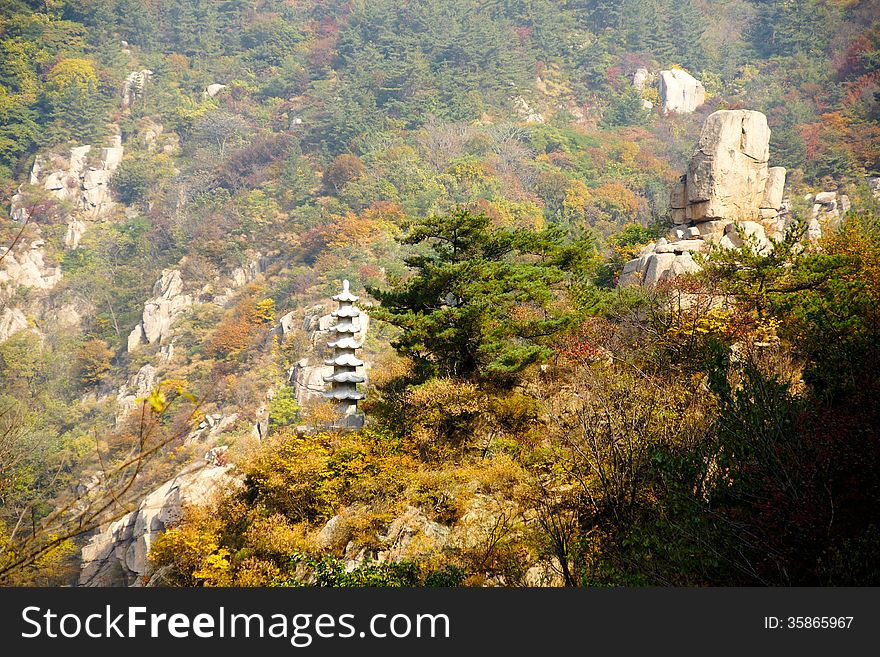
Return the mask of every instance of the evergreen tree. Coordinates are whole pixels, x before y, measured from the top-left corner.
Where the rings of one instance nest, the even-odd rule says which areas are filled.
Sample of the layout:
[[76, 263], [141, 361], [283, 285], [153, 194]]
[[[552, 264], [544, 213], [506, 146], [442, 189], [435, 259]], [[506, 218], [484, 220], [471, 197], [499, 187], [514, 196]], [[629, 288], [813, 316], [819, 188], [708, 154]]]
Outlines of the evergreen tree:
[[69, 58], [59, 61], [48, 74], [42, 103], [49, 109], [47, 113], [52, 125], [50, 137], [55, 141], [63, 141], [74, 139], [84, 143], [92, 142], [104, 134], [106, 127], [108, 104], [98, 88], [98, 79], [94, 66], [89, 60], [77, 58]]
[[148, 50], [156, 48], [160, 31], [158, 18], [154, 8], [140, 0], [119, 0], [119, 9], [118, 7], [120, 30], [121, 34], [129, 43]]
[[627, 86], [623, 92], [614, 98], [608, 110], [603, 118], [603, 123], [608, 126], [618, 126], [637, 125], [645, 122], [648, 114], [643, 105], [642, 99], [638, 91], [633, 86]]
[[702, 49], [701, 42], [702, 36], [705, 30], [705, 18], [692, 0], [671, 0], [669, 7], [667, 25], [677, 61], [692, 71], [698, 71], [705, 67], [705, 56]]
[[621, 7], [622, 3], [618, 0], [589, 0], [586, 4], [586, 12], [589, 18], [590, 27], [593, 31], [598, 32], [608, 28], [615, 30], [619, 29], [621, 24]]
[[646, 3], [641, 0], [621, 0], [619, 12], [619, 27], [616, 31], [619, 42], [630, 51], [645, 51], [650, 36], [656, 24], [656, 14], [652, 25], [648, 15], [653, 7], [653, 0]]
[[656, 0], [645, 4], [644, 15], [643, 19], [646, 24], [646, 41], [644, 50], [652, 55], [657, 60], [661, 62], [671, 62], [676, 58], [678, 43], [677, 45], [675, 32], [670, 27], [670, 16], [668, 2], [664, 0]]
[[768, 56], [777, 54], [788, 55], [799, 53], [816, 54], [824, 51], [834, 30], [831, 25], [833, 16], [827, 4], [818, 0], [761, 0], [752, 33], [754, 43], [758, 52]]
[[368, 289], [382, 304], [373, 315], [403, 329], [394, 347], [414, 360], [423, 374], [495, 379], [501, 381], [532, 363], [552, 355], [551, 338], [572, 323], [575, 314], [558, 309], [559, 296], [575, 276], [582, 275], [590, 265], [593, 249], [585, 242], [565, 246], [563, 232], [555, 227], [541, 232], [492, 228], [488, 217], [459, 209], [449, 214], [416, 222], [402, 243], [427, 246], [427, 252], [405, 260], [415, 275], [389, 290]]
[[194, 59], [204, 59], [216, 54], [219, 50], [218, 18], [216, 4], [210, 0], [178, 0], [172, 12], [173, 35], [175, 46], [179, 51]]

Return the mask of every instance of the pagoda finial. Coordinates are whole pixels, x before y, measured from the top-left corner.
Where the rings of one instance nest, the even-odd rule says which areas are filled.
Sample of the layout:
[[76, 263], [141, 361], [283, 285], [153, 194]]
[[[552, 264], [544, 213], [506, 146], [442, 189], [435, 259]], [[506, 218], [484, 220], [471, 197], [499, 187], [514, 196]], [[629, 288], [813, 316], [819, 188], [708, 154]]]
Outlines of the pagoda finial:
[[343, 290], [344, 294], [349, 292], [350, 284], [348, 279], [344, 279], [343, 282]]

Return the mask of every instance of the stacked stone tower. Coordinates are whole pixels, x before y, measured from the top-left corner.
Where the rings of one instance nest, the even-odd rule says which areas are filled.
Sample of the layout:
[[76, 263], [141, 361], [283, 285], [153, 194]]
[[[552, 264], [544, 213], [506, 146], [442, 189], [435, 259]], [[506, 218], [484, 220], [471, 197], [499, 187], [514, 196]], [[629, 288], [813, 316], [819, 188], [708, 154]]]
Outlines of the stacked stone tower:
[[349, 291], [349, 280], [344, 280], [342, 292], [331, 298], [339, 303], [339, 308], [331, 314], [336, 320], [336, 324], [329, 329], [335, 336], [335, 340], [328, 342], [328, 346], [333, 349], [333, 358], [325, 360], [325, 365], [333, 365], [333, 375], [323, 377], [324, 381], [332, 384], [331, 390], [324, 392], [325, 398], [335, 400], [338, 404], [340, 419], [338, 424], [340, 428], [360, 428], [363, 424], [363, 414], [358, 411], [357, 402], [365, 397], [364, 393], [357, 390], [357, 384], [365, 382], [365, 377], [356, 370], [365, 364], [355, 354], [360, 345], [354, 337], [360, 328], [361, 310], [353, 304], [360, 299]]

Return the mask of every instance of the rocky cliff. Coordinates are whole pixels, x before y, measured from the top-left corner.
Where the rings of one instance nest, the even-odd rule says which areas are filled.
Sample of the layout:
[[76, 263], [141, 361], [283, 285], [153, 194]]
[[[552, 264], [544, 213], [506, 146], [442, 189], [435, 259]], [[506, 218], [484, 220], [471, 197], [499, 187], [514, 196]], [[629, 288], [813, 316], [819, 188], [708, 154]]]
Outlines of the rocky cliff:
[[172, 326], [185, 310], [191, 306], [193, 301], [190, 295], [183, 294], [183, 283], [180, 270], [164, 270], [152, 289], [154, 296], [145, 302], [141, 322], [133, 329], [128, 338], [127, 347], [129, 352], [135, 351], [141, 344], [153, 344], [170, 338]]
[[82, 560], [79, 586], [140, 586], [147, 583], [151, 574], [147, 557], [151, 545], [159, 534], [179, 520], [185, 505], [204, 503], [218, 491], [227, 488], [236, 481], [229, 466], [225, 464], [217, 451], [207, 453], [205, 463], [192, 465], [147, 495], [134, 510], [97, 532], [82, 549]]
[[786, 171], [781, 167], [769, 167], [769, 131], [765, 114], [748, 110], [723, 110], [714, 113], [707, 118], [686, 173], [672, 188], [670, 198], [673, 228], [667, 236], [647, 246], [638, 257], [626, 263], [619, 280], [621, 286], [639, 285], [649, 287], [679, 275], [700, 270], [692, 254], [709, 252], [712, 243], [727, 248], [741, 248], [744, 238], [753, 242], [759, 250], [771, 246], [768, 238], [781, 239], [789, 216], [783, 199]]

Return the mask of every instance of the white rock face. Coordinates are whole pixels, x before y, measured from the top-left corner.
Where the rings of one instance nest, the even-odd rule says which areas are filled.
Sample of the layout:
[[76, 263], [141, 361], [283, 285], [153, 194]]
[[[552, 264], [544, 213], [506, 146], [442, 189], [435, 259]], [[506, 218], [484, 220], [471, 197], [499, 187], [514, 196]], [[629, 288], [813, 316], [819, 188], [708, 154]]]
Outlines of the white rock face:
[[[109, 190], [110, 178], [121, 162], [124, 151], [120, 136], [113, 136], [110, 145], [101, 149], [99, 166], [88, 167], [88, 157], [92, 150], [91, 145], [72, 148], [66, 161], [56, 158], [50, 161], [45, 155], [38, 156], [32, 170], [30, 180], [31, 184], [41, 186], [60, 200], [73, 204], [75, 212], [79, 212], [92, 219], [101, 218], [111, 210], [113, 205]], [[15, 214], [15, 199], [13, 199], [13, 214]]]
[[232, 270], [231, 275], [232, 283], [234, 288], [239, 288], [255, 280], [265, 271], [269, 261], [260, 253], [255, 254], [244, 266], [238, 267]]
[[205, 90], [205, 94], [212, 98], [218, 95], [222, 91], [227, 88], [227, 85], [217, 83], [213, 83], [215, 84], [208, 85]]
[[[769, 177], [768, 167], [770, 130], [767, 125], [766, 116], [759, 112], [744, 110], [722, 110], [709, 116], [704, 124], [698, 145], [690, 162], [684, 182], [687, 204], [685, 215], [686, 220], [701, 221], [714, 219], [751, 220], [759, 218]], [[774, 173], [775, 186], [781, 173], [784, 179], [784, 171]]]
[[705, 90], [701, 82], [682, 69], [672, 69], [660, 72], [660, 89], [661, 109], [664, 115], [675, 113], [679, 114], [692, 113], [705, 102]]
[[136, 510], [122, 517], [97, 533], [82, 550], [82, 560], [79, 586], [142, 586], [144, 578], [149, 576], [148, 552], [156, 537], [170, 525], [180, 520], [183, 505], [206, 503], [214, 493], [235, 482], [226, 466], [217, 467], [207, 463], [190, 467], [146, 496]]
[[72, 218], [68, 223], [68, 228], [64, 240], [65, 245], [69, 248], [73, 249], [77, 248], [86, 230], [86, 223], [76, 218]]
[[840, 225], [842, 218], [851, 208], [851, 204], [847, 195], [839, 194], [834, 191], [819, 192], [814, 196], [808, 195], [805, 200], [812, 201], [812, 210], [810, 219], [808, 223], [808, 237], [810, 241], [816, 241], [822, 236], [823, 228], [835, 229]]
[[185, 310], [192, 305], [192, 296], [182, 294], [183, 286], [180, 270], [164, 270], [155, 284], [153, 290], [154, 297], [145, 302], [142, 320], [132, 331], [128, 339], [128, 350], [132, 351], [145, 342], [151, 344], [170, 338], [173, 324]]
[[783, 167], [769, 167], [768, 172], [768, 176], [761, 205], [761, 209], [767, 209], [776, 211], [782, 206], [786, 173], [786, 169]]
[[647, 84], [651, 77], [649, 71], [645, 68], [638, 68], [634, 73], [632, 83], [634, 88], [640, 92], [644, 91]]
[[28, 323], [26, 318], [22, 312], [17, 308], [5, 307], [0, 312], [0, 344], [12, 336], [17, 333], [28, 328]]
[[7, 253], [0, 262], [0, 299], [11, 296], [19, 286], [43, 290], [51, 290], [62, 278], [61, 266], [51, 267], [47, 266], [44, 261], [44, 253], [42, 239], [31, 243], [30, 247], [17, 253], [13, 252]]
[[209, 442], [216, 438], [221, 434], [234, 427], [239, 417], [237, 413], [227, 415], [220, 413], [214, 413], [205, 416], [205, 419], [200, 422], [196, 429], [187, 436], [184, 442], [188, 444], [195, 442]]
[[139, 97], [143, 94], [149, 78], [153, 73], [152, 70], [144, 69], [140, 71], [133, 71], [127, 76], [123, 87], [122, 96], [122, 105], [123, 109], [127, 108]]
[[526, 99], [521, 96], [519, 96], [513, 99], [513, 104], [517, 113], [526, 123], [533, 124], [542, 124], [546, 122], [544, 115], [532, 108]]
[[352, 508], [347, 508], [341, 513], [334, 516], [324, 525], [315, 538], [316, 546], [324, 550], [338, 551], [343, 549], [348, 543], [353, 531], [353, 527], [349, 517], [352, 515]]
[[57, 327], [70, 328], [79, 327], [81, 323], [83, 314], [80, 310], [86, 310], [74, 304], [65, 304], [53, 311], [50, 317]]
[[733, 222], [727, 225], [723, 236], [720, 241], [722, 247], [730, 249], [739, 249], [748, 244], [752, 245], [753, 250], [757, 253], [765, 253], [769, 252], [772, 246], [766, 237], [763, 225], [756, 222], [745, 221], [741, 222]]
[[297, 402], [301, 407], [311, 403], [322, 401], [325, 388], [324, 377], [333, 375], [333, 367], [321, 364], [311, 364], [309, 358], [302, 358], [294, 367], [290, 379], [290, 383], [294, 387]]
[[137, 400], [145, 398], [155, 388], [157, 370], [152, 364], [146, 364], [140, 368], [138, 372], [130, 378], [126, 385], [120, 388], [117, 395], [116, 425], [120, 425], [131, 413], [137, 405]]
[[296, 326], [295, 323], [295, 311], [291, 311], [283, 316], [279, 319], [278, 330], [281, 336], [285, 336], [294, 330]]
[[783, 197], [786, 171], [781, 167], [768, 167], [770, 131], [763, 113], [745, 110], [726, 110], [713, 113], [707, 118], [687, 172], [671, 189], [670, 198], [673, 228], [667, 237], [645, 247], [638, 257], [625, 264], [618, 285], [652, 287], [681, 275], [698, 271], [701, 267], [691, 254], [708, 252], [712, 244], [736, 250], [747, 244], [756, 252], [762, 253], [771, 248], [770, 238], [781, 239], [787, 217], [786, 204]]
[[[88, 145], [72, 148], [67, 159], [42, 153], [36, 157], [30, 176], [30, 184], [43, 188], [57, 199], [72, 206], [65, 243], [70, 248], [76, 248], [87, 227], [86, 221], [100, 220], [109, 214], [115, 206], [110, 191], [110, 181], [113, 173], [121, 163], [124, 150], [118, 135], [111, 138], [109, 145], [100, 149], [100, 160], [97, 166], [88, 166], [88, 158], [94, 147]], [[23, 222], [28, 218], [28, 197], [21, 187], [12, 198], [10, 213], [14, 221]]]
[[206, 285], [202, 292], [206, 294], [210, 294], [211, 300], [216, 305], [225, 306], [231, 302], [235, 295], [235, 290], [255, 280], [265, 272], [271, 261], [260, 253], [253, 254], [244, 265], [234, 268], [229, 275], [231, 286], [226, 286], [220, 294], [216, 293], [212, 284]]

